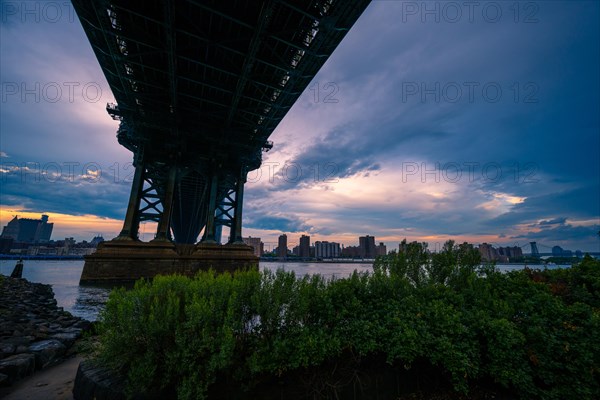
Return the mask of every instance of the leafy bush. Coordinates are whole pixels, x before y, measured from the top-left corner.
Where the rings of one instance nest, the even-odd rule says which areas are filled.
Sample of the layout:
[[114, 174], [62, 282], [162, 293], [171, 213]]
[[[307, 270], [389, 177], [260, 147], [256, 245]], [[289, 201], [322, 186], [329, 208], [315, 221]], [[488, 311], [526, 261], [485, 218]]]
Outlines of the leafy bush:
[[424, 244], [404, 242], [404, 251], [377, 259], [372, 273], [355, 273], [346, 279], [327, 280], [319, 275], [296, 277], [293, 272], [245, 271], [218, 275], [212, 271], [202, 272], [192, 279], [179, 276], [157, 277], [151, 282], [138, 282], [131, 291], [119, 290], [113, 292], [102, 315], [99, 353], [102, 361], [127, 377], [131, 394], [158, 391], [177, 394], [179, 399], [203, 399], [216, 386], [234, 388], [238, 397], [277, 377], [309, 376], [307, 387], [320, 380], [332, 396], [339, 396], [342, 370], [346, 385], [370, 367], [388, 368], [398, 375], [416, 373], [425, 365], [429, 373], [436, 373], [456, 391], [465, 394], [481, 382], [491, 382], [525, 399], [600, 398], [600, 308], [600, 262], [589, 257], [571, 269], [535, 271], [527, 270], [501, 274], [491, 266], [481, 267], [477, 252], [470, 245], [448, 242], [439, 253], [430, 256]]

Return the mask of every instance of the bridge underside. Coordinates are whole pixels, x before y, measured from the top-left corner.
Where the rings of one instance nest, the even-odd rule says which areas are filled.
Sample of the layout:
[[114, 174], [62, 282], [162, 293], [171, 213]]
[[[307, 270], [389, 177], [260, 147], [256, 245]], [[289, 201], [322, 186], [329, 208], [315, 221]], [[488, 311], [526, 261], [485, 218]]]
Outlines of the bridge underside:
[[234, 0], [228, 1], [194, 0], [72, 0], [73, 4], [115, 98], [117, 103], [107, 105], [107, 112], [120, 123], [117, 135], [119, 143], [133, 152], [135, 173], [123, 229], [114, 242], [137, 242], [141, 222], [154, 221], [157, 227], [154, 243], [158, 246], [195, 244], [202, 233], [201, 244], [219, 244], [222, 228], [229, 228], [229, 236], [223, 241], [230, 245], [241, 245], [243, 191], [247, 173], [260, 167], [263, 153], [273, 146], [268, 138], [367, 6], [371, 0]]

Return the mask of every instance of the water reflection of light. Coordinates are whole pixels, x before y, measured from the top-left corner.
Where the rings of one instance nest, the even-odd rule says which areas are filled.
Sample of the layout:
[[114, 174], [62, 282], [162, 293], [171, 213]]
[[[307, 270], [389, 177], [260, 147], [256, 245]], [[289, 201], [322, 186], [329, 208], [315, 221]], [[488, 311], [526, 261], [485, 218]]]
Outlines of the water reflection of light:
[[104, 307], [108, 298], [110, 292], [110, 288], [102, 287], [80, 286], [79, 285], [77, 298], [76, 298], [72, 308], [72, 313], [76, 315], [92, 321], [97, 319], [100, 312]]

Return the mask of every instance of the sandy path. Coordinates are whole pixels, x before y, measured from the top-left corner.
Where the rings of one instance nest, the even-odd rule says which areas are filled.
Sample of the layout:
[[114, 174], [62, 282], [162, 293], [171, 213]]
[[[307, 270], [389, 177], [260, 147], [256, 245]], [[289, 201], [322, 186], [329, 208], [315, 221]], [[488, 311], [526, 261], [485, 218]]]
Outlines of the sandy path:
[[73, 400], [72, 391], [77, 369], [83, 358], [78, 355], [54, 366], [37, 372], [33, 375], [22, 380], [7, 388], [0, 389], [0, 399], [7, 400]]

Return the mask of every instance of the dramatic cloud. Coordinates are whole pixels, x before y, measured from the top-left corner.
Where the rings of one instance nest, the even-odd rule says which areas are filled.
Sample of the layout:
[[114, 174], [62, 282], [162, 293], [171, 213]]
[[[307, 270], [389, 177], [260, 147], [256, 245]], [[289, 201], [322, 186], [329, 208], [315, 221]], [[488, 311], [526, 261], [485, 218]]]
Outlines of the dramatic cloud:
[[[304, 232], [316, 240], [336, 240], [348, 245], [357, 243], [359, 235], [370, 234], [394, 248], [401, 239], [429, 241], [434, 248], [448, 238], [498, 244], [538, 242], [542, 248], [558, 244], [565, 248], [600, 251], [598, 232], [600, 221], [600, 64], [600, 5], [596, 2], [480, 2], [471, 9], [464, 3], [374, 1], [272, 135], [275, 146], [265, 157], [262, 168], [249, 174], [245, 202], [245, 232], [272, 244], [280, 233], [287, 233], [291, 244]], [[1, 205], [14, 211], [49, 212], [77, 216], [91, 215], [116, 221], [123, 218], [129, 191], [131, 154], [116, 143], [117, 123], [106, 114], [105, 104], [114, 100], [78, 21], [65, 9], [60, 19], [53, 22], [3, 15], [1, 48], [2, 86], [0, 173], [2, 181]]]
[[565, 224], [566, 218], [562, 217], [564, 218], [557, 218], [550, 220], [543, 220], [539, 222], [540, 227], [541, 226], [550, 225], [554, 225], [558, 224], [563, 225]]
[[[510, 211], [501, 215], [494, 219], [489, 221], [489, 225], [500, 227], [507, 227], [521, 223], [540, 220], [540, 225], [554, 224], [557, 219], [557, 214], [567, 215], [571, 218], [577, 219], [596, 218], [600, 215], [600, 185], [596, 185], [581, 188], [538, 196], [528, 198], [524, 201], [513, 206]], [[547, 217], [553, 217], [553, 221], [548, 221]]]
[[[543, 226], [540, 230], [532, 231], [519, 235], [513, 237], [514, 240], [525, 239], [528, 241], [540, 241], [543, 243], [549, 243], [553, 245], [559, 245], [569, 247], [573, 241], [579, 241], [583, 242], [588, 241], [592, 241], [597, 238], [600, 232], [600, 224], [598, 224], [587, 226], [576, 226], [566, 223], [550, 226]], [[542, 251], [548, 252], [550, 249], [550, 245], [543, 245]]]

